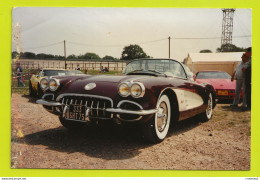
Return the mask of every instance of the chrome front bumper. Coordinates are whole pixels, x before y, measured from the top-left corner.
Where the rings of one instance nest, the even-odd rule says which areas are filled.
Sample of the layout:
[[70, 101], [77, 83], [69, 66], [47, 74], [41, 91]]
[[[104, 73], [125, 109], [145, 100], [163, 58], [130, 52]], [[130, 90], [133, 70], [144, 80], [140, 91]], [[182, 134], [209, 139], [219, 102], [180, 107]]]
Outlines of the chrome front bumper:
[[[129, 114], [142, 116], [154, 114], [158, 111], [157, 109], [143, 110], [144, 109], [138, 110], [130, 110], [118, 108], [107, 108], [104, 110], [111, 113], [120, 114]], [[40, 99], [36, 101], [36, 103], [41, 104], [45, 106], [56, 107], [62, 106], [62, 104], [58, 102], [54, 101], [47, 101], [43, 99]]]

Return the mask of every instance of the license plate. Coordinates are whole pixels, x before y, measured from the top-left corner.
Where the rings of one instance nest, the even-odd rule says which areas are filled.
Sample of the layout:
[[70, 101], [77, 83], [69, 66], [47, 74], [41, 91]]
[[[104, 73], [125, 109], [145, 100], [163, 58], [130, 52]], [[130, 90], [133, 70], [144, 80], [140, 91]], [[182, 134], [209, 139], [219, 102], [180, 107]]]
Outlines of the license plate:
[[70, 105], [69, 108], [69, 119], [78, 120], [86, 121], [85, 120], [85, 110], [86, 110], [85, 106], [77, 105]]
[[227, 91], [218, 90], [218, 95], [228, 95], [228, 91], [226, 90]]

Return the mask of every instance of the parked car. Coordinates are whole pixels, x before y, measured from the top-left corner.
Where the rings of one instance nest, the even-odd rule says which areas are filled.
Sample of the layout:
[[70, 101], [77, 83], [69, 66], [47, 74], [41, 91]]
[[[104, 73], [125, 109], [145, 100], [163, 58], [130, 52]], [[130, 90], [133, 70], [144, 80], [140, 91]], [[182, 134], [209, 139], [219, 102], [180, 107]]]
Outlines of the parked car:
[[67, 128], [72, 129], [80, 127], [84, 123], [107, 121], [126, 124], [133, 123], [139, 124], [142, 128], [144, 137], [151, 142], [160, 142], [167, 136], [170, 124], [174, 124], [178, 121], [200, 114], [205, 121], [211, 118], [215, 104], [215, 92], [213, 87], [209, 84], [203, 85], [194, 82], [194, 79], [188, 76], [189, 70], [181, 63], [175, 60], [169, 59], [138, 59], [130, 62], [124, 70], [122, 75], [116, 76], [101, 75], [87, 76], [75, 76], [71, 77], [61, 76], [54, 77], [50, 79], [43, 78], [40, 83], [42, 90], [46, 92], [42, 99], [37, 100], [37, 103], [41, 104], [49, 111], [59, 116], [61, 124]]
[[[196, 82], [201, 83], [207, 83], [211, 84], [214, 88], [216, 92], [216, 99], [234, 99], [235, 95], [236, 83], [236, 81], [231, 81], [231, 77], [227, 72], [219, 71], [201, 71], [196, 73], [195, 77], [194, 77]], [[243, 93], [242, 92], [241, 95], [241, 99], [243, 95]]]
[[30, 96], [34, 96], [38, 95], [39, 98], [41, 98], [43, 94], [43, 92], [41, 88], [40, 89], [40, 84], [39, 84], [41, 79], [44, 78], [49, 78], [53, 76], [57, 76], [68, 75], [71, 73], [67, 70], [63, 69], [53, 69], [48, 68], [44, 69], [41, 69], [37, 71], [37, 73], [32, 75], [29, 81], [29, 92]]
[[82, 71], [78, 70], [70, 70], [70, 75], [84, 75], [84, 73]]

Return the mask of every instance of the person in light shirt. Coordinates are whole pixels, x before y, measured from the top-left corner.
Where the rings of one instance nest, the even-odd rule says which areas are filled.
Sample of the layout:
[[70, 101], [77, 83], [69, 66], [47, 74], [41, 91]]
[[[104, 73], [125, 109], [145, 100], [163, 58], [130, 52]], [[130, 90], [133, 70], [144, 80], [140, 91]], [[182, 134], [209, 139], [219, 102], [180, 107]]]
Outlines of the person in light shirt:
[[[231, 81], [236, 80], [236, 87], [235, 94], [235, 98], [233, 102], [234, 103], [229, 106], [233, 107], [238, 107], [239, 102], [240, 98], [240, 95], [242, 88], [245, 90], [245, 73], [243, 71], [244, 68], [247, 68], [249, 59], [247, 55], [246, 57], [246, 53], [244, 53], [241, 58], [242, 60], [238, 65], [236, 69], [231, 78]], [[245, 109], [247, 105], [246, 96], [246, 94], [244, 90], [243, 101], [241, 108], [244, 109]]]
[[247, 104], [247, 109], [245, 110], [251, 110], [251, 66], [252, 62], [251, 55], [252, 55], [251, 51], [251, 47], [250, 47], [246, 49], [246, 56], [249, 58], [248, 65], [246, 68], [242, 69], [245, 74], [245, 88]]

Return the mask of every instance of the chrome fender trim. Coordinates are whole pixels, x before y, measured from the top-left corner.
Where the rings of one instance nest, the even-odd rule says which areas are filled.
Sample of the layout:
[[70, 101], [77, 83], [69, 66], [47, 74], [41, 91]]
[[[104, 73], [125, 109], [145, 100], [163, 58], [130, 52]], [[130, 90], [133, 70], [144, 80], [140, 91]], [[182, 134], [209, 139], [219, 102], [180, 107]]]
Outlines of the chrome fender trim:
[[36, 101], [36, 103], [41, 104], [47, 106], [61, 106], [61, 103], [53, 101], [48, 101], [41, 99], [40, 99]]
[[131, 114], [143, 116], [146, 115], [154, 114], [159, 110], [155, 109], [147, 110], [142, 110], [136, 111], [128, 110], [117, 108], [118, 109], [111, 108], [107, 108], [106, 111], [114, 113], [127, 114]]

